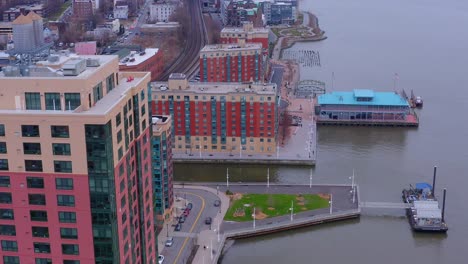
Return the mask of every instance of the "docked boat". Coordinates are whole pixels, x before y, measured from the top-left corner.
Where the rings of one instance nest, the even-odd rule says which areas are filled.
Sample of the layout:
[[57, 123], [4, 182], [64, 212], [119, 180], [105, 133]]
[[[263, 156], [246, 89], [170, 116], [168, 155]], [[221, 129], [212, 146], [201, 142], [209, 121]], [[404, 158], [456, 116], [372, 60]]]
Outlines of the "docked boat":
[[434, 190], [436, 175], [436, 166], [434, 169], [434, 174], [433, 185], [426, 183], [417, 183], [415, 187], [410, 185], [410, 188], [402, 190], [402, 198], [404, 202], [412, 205], [407, 210], [407, 216], [411, 227], [414, 231], [427, 232], [447, 232], [448, 227], [445, 221], [445, 205], [446, 191], [444, 188], [442, 210], [439, 206], [439, 203], [434, 194]]
[[414, 101], [416, 107], [420, 107], [419, 108], [423, 106], [423, 99], [419, 96], [417, 96]]

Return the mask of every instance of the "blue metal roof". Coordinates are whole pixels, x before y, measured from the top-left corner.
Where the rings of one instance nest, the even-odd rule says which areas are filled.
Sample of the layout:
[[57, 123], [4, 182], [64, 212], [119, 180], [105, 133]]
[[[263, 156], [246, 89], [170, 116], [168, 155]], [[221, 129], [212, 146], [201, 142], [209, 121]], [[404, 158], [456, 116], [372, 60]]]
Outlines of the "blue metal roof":
[[[364, 105], [387, 106], [409, 106], [408, 102], [401, 96], [395, 92], [375, 92], [371, 90], [355, 90], [352, 92], [349, 91], [345, 92], [334, 92], [323, 94], [318, 97], [318, 105]], [[361, 97], [365, 97], [369, 98], [372, 94], [372, 100], [368, 101], [357, 101], [356, 91], [358, 95], [364, 95]]]
[[372, 98], [374, 97], [374, 92], [373, 90], [365, 89], [354, 89], [353, 92], [355, 97], [359, 97]]

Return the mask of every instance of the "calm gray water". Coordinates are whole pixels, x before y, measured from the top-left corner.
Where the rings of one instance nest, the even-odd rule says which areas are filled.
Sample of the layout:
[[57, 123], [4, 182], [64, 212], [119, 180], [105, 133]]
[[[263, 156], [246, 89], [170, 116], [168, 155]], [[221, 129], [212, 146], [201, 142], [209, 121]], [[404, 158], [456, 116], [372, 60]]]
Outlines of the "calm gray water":
[[[318, 43], [303, 43], [293, 46], [297, 50], [312, 49], [320, 52], [322, 67], [303, 68], [300, 75], [304, 79], [312, 79], [325, 81], [330, 92], [332, 71], [335, 76], [333, 90], [350, 90], [356, 88], [366, 88], [384, 91], [394, 91], [393, 74], [398, 73], [397, 89], [413, 90], [424, 98], [424, 108], [419, 112], [421, 123], [419, 129], [389, 128], [320, 127], [318, 133], [318, 162], [314, 172], [314, 183], [349, 183], [349, 177], [354, 167], [362, 201], [399, 202], [401, 189], [418, 181], [431, 181], [433, 164], [438, 166], [438, 196], [444, 186], [448, 191], [446, 217], [450, 228], [447, 235], [424, 235], [411, 233], [406, 218], [395, 216], [363, 216], [360, 220], [306, 229], [236, 242], [223, 259], [223, 264], [240, 263], [358, 263], [465, 263], [468, 258], [468, 210], [466, 194], [468, 189], [468, 66], [468, 0], [355, 0], [351, 1], [329, 0], [302, 1], [302, 9], [310, 10], [319, 17], [321, 26], [327, 33], [329, 39]], [[176, 166], [176, 176], [178, 180], [225, 181], [225, 166], [194, 166]], [[306, 168], [277, 167], [271, 169], [277, 182], [308, 184], [308, 172]], [[229, 168], [232, 181], [265, 181], [266, 167], [254, 167]]]

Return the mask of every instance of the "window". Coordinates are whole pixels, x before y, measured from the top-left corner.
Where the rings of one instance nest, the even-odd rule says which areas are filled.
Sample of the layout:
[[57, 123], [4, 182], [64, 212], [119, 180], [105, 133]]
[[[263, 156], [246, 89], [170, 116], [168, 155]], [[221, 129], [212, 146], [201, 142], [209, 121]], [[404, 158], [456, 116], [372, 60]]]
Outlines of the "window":
[[39, 227], [33, 226], [32, 229], [32, 233], [33, 237], [37, 237], [48, 238], [49, 236], [49, 232], [48, 227]]
[[60, 172], [71, 173], [72, 171], [72, 162], [70, 161], [54, 161], [54, 171], [56, 172]]
[[25, 160], [25, 170], [27, 171], [38, 172], [42, 172], [43, 168], [42, 167], [42, 161], [40, 160]]
[[31, 212], [30, 210], [30, 215], [31, 221], [46, 222], [48, 221], [47, 212], [48, 211], [40, 211], [32, 210]]
[[54, 138], [69, 138], [69, 127], [67, 126], [51, 126], [51, 136]]
[[32, 205], [46, 205], [46, 199], [44, 194], [28, 194], [29, 204]]
[[76, 213], [74, 212], [59, 212], [59, 222], [62, 223], [76, 223]]
[[61, 110], [60, 94], [58, 93], [45, 93], [45, 102], [46, 110]]
[[117, 133], [117, 143], [120, 143], [122, 140], [122, 132], [120, 129]]
[[16, 236], [16, 229], [14, 225], [0, 225], [0, 235], [12, 236]]
[[1, 246], [3, 251], [12, 251], [17, 252], [18, 250], [17, 242], [16, 241], [2, 240], [1, 242]]
[[141, 108], [141, 116], [144, 116], [146, 112], [146, 108], [144, 104]]
[[22, 125], [22, 136], [25, 137], [38, 137], [40, 136], [39, 131], [39, 126], [37, 125]]
[[75, 206], [75, 197], [72, 195], [57, 195], [57, 205], [60, 206], [68, 206], [72, 207]]
[[68, 110], [74, 110], [80, 106], [81, 104], [80, 93], [66, 93], [64, 94], [65, 100], [65, 109]]
[[3, 220], [13, 220], [14, 218], [14, 213], [13, 209], [0, 209], [0, 219]]
[[20, 264], [19, 259], [19, 257], [17, 256], [3, 256], [3, 263], [6, 264]]
[[7, 159], [0, 159], [0, 170], [9, 170], [8, 161]]
[[25, 94], [26, 108], [28, 110], [41, 110], [40, 93], [30, 93], [26, 92]]
[[4, 124], [0, 124], [0, 136], [5, 136], [5, 128]]
[[114, 87], [115, 86], [114, 81], [114, 75], [113, 73], [106, 78], [106, 83], [107, 93], [111, 91]]
[[39, 177], [27, 177], [27, 187], [30, 188], [43, 189], [44, 187], [44, 179]]
[[66, 143], [54, 143], [52, 144], [53, 154], [56, 155], [64, 155], [68, 156], [71, 155], [70, 144]]
[[60, 228], [60, 232], [62, 240], [63, 239], [78, 239], [77, 228]]
[[24, 144], [23, 142], [23, 151], [25, 155], [40, 155], [41, 153], [41, 147], [40, 143], [29, 143], [25, 142]]
[[0, 187], [10, 187], [10, 177], [8, 176], [0, 176]]
[[96, 85], [93, 89], [93, 95], [94, 103], [97, 103], [101, 98], [102, 100], [103, 95], [102, 90], [102, 83], [100, 83]]
[[7, 149], [6, 142], [0, 142], [0, 154], [5, 154], [7, 153]]
[[66, 255], [79, 255], [79, 246], [75, 244], [62, 244], [62, 253]]
[[65, 260], [64, 259], [63, 264], [80, 264], [80, 261], [78, 260]]
[[48, 258], [35, 258], [35, 264], [52, 264], [52, 260]]
[[12, 198], [11, 193], [4, 192], [0, 192], [0, 204], [11, 204], [12, 202]]
[[121, 113], [118, 113], [116, 116], [115, 121], [116, 119], [116, 127], [120, 125], [121, 123]]
[[141, 101], [144, 101], [145, 97], [145, 90], [142, 90], [140, 94], [141, 94]]
[[69, 178], [56, 178], [56, 189], [63, 190], [73, 190], [73, 179]]
[[50, 244], [48, 243], [41, 243], [35, 242], [34, 244], [33, 242], [34, 248], [34, 252], [37, 253], [51, 253]]

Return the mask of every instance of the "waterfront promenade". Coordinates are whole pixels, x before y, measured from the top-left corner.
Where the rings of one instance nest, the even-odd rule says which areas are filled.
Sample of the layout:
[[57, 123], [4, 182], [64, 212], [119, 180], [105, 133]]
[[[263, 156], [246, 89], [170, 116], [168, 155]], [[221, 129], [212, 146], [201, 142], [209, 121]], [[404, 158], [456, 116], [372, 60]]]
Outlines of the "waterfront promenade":
[[[360, 214], [358, 188], [353, 201], [353, 196], [350, 185], [296, 185], [270, 184], [268, 188], [266, 184], [229, 184], [229, 190], [234, 193], [261, 193], [302, 194], [331, 194], [333, 198], [332, 206], [332, 210], [325, 208], [297, 213], [293, 213], [292, 220], [290, 215], [268, 218], [261, 220], [255, 220], [255, 229], [252, 221], [243, 222], [223, 221], [224, 217], [229, 207], [230, 198], [224, 194], [228, 188], [226, 184], [214, 183], [194, 184], [186, 183], [183, 185], [174, 185], [178, 192], [182, 191], [191, 192], [197, 191], [198, 195], [205, 193], [211, 196], [216, 195], [221, 202], [221, 207], [213, 207], [218, 210], [213, 217], [213, 221], [209, 228], [204, 228], [198, 232], [197, 231], [181, 234], [181, 236], [186, 236], [187, 241], [191, 236], [196, 240], [192, 243], [198, 248], [192, 260], [192, 263], [216, 263], [222, 254], [223, 250], [227, 241], [234, 239], [268, 234], [276, 232], [335, 221], [359, 217]], [[199, 206], [197, 201], [192, 201], [194, 208]], [[206, 204], [207, 207], [214, 206], [211, 204]]]

